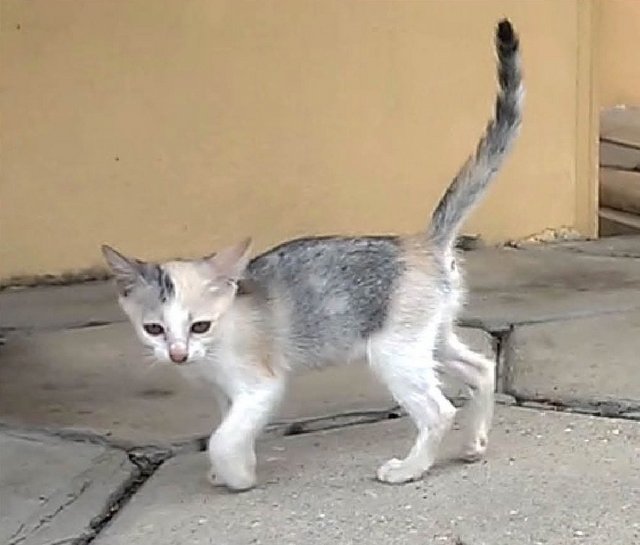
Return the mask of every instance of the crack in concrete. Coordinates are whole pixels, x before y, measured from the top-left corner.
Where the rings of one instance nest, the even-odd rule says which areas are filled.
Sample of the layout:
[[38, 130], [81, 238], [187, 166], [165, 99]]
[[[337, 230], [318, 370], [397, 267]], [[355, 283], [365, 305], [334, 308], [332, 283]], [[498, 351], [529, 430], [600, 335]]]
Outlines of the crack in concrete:
[[32, 441], [39, 441], [38, 435], [48, 437], [65, 440], [78, 443], [85, 443], [128, 451], [138, 446], [126, 441], [122, 441], [115, 439], [110, 439], [96, 432], [61, 428], [31, 427], [27, 429], [23, 427], [11, 424], [0, 422], [0, 432], [19, 438]]
[[109, 326], [125, 323], [127, 319], [123, 318], [121, 319], [99, 320], [91, 320], [79, 322], [69, 322], [64, 324], [33, 326], [13, 326], [9, 325], [0, 327], [0, 331], [4, 334], [15, 336], [28, 335], [36, 333], [45, 333], [71, 331]]
[[496, 382], [496, 391], [501, 393], [506, 391], [509, 383], [511, 374], [508, 365], [507, 355], [509, 351], [509, 345], [514, 326], [510, 326], [509, 328], [488, 332], [491, 337], [495, 356], [496, 370], [495, 368]]
[[124, 318], [123, 319], [105, 320], [91, 320], [84, 322], [79, 322], [75, 324], [68, 325], [65, 329], [72, 330], [82, 329], [89, 328], [100, 327], [127, 322]]
[[513, 393], [511, 395], [515, 398], [517, 406], [536, 410], [542, 410], [587, 415], [603, 418], [628, 420], [635, 421], [640, 421], [640, 403], [632, 400], [597, 400], [593, 401], [587, 400], [568, 399], [564, 400], [540, 398], [526, 398]]
[[28, 533], [22, 536], [17, 537], [24, 529], [25, 525], [23, 524], [10, 538], [8, 545], [17, 545], [27, 539], [34, 534], [53, 519], [57, 515], [69, 506], [76, 502], [88, 488], [91, 483], [90, 479], [83, 481], [78, 489], [71, 492], [67, 500], [59, 505], [50, 513], [48, 513], [39, 520], [33, 527], [29, 529]]
[[90, 523], [90, 531], [73, 541], [73, 545], [89, 545], [99, 534], [126, 505], [143, 485], [172, 454], [167, 451], [162, 453], [158, 450], [154, 452], [148, 452], [147, 456], [144, 449], [138, 449], [134, 452], [129, 453], [129, 460], [137, 469], [134, 475], [117, 490], [112, 493], [105, 507]]
[[458, 325], [469, 328], [480, 329], [492, 335], [507, 332], [517, 327], [533, 325], [546, 324], [604, 316], [632, 313], [640, 310], [640, 304], [631, 304], [621, 308], [598, 310], [575, 310], [562, 315], [552, 316], [543, 316], [539, 318], [531, 318], [514, 321], [513, 318], [503, 321], [498, 318], [468, 317], [462, 319], [458, 321]]
[[[13, 543], [10, 541], [15, 538], [17, 538], [15, 537], [21, 534], [21, 533], [25, 528], [25, 523], [21, 523], [17, 530], [12, 534], [9, 537], [9, 543]], [[21, 540], [23, 539], [25, 538], [21, 538]]]
[[640, 253], [622, 251], [617, 253], [593, 253], [592, 251], [588, 251], [581, 248], [571, 247], [563, 248], [562, 247], [561, 251], [571, 253], [588, 256], [596, 258], [613, 259], [640, 259]]
[[65, 538], [49, 543], [43, 545], [63, 545], [71, 543], [75, 543], [77, 542], [75, 537], [71, 537], [69, 538]]

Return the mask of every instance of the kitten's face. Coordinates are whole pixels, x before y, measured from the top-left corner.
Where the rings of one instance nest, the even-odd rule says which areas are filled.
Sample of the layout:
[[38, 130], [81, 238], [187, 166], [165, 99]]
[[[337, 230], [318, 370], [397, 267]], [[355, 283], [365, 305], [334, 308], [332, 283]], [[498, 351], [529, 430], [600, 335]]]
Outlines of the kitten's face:
[[236, 292], [236, 282], [241, 276], [248, 261], [250, 240], [222, 251], [212, 257], [190, 261], [174, 261], [156, 265], [125, 257], [109, 247], [103, 247], [103, 253], [116, 278], [121, 306], [129, 318], [143, 344], [152, 351], [158, 361], [183, 364], [203, 359], [216, 338], [218, 321], [231, 308]]

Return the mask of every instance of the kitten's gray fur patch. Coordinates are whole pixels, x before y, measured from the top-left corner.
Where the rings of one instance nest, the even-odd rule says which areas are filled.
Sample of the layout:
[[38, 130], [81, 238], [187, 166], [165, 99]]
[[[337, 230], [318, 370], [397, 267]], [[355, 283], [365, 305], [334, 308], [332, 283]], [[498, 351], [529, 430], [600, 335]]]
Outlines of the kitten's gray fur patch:
[[162, 302], [165, 302], [174, 295], [175, 291], [175, 287], [170, 275], [162, 266], [159, 266], [157, 273], [157, 283], [159, 287], [159, 297]]
[[[160, 265], [149, 263], [137, 262], [137, 271], [141, 280], [149, 287], [151, 287], [157, 294], [157, 298], [161, 303], [165, 303], [174, 295], [175, 291], [174, 284], [168, 272]], [[123, 292], [124, 297], [129, 295], [135, 285], [132, 288]]]
[[297, 239], [278, 246], [253, 259], [248, 266], [245, 277], [251, 287], [268, 302], [286, 306], [290, 321], [291, 346], [298, 352], [305, 352], [305, 360], [326, 356], [329, 347], [333, 347], [329, 352], [345, 352], [356, 342], [364, 339], [382, 327], [387, 316], [390, 298], [395, 284], [404, 269], [400, 248], [396, 237], [318, 237]]

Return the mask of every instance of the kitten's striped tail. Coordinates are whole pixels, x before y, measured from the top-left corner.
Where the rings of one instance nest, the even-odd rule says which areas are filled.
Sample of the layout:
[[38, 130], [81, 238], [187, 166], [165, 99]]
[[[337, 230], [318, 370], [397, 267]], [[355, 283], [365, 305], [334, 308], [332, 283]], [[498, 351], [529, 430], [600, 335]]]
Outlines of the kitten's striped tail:
[[495, 38], [498, 60], [498, 68], [499, 92], [496, 99], [495, 116], [489, 123], [474, 155], [469, 158], [452, 181], [433, 213], [427, 234], [432, 242], [443, 248], [453, 245], [459, 229], [473, 207], [480, 199], [503, 162], [518, 134], [521, 120], [524, 93], [521, 76], [520, 63], [519, 40], [510, 22], [504, 18], [497, 26]]

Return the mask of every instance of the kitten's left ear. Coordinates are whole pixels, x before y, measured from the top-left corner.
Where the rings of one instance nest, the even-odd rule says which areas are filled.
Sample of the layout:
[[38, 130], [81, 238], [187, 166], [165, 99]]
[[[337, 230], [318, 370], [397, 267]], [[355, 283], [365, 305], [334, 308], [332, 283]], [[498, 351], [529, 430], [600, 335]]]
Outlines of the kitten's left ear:
[[250, 258], [251, 246], [252, 242], [251, 238], [248, 238], [233, 246], [223, 249], [206, 260], [214, 267], [216, 274], [232, 280], [239, 280], [242, 276]]

